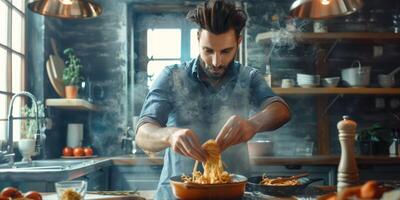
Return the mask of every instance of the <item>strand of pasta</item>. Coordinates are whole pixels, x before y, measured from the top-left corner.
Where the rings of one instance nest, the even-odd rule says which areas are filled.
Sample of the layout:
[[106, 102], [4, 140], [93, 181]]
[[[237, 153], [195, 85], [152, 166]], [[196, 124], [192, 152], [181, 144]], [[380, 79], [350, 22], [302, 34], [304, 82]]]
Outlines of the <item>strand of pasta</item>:
[[205, 163], [203, 163], [204, 172], [203, 174], [199, 171], [197, 171], [198, 161], [196, 161], [192, 173], [192, 177], [182, 176], [182, 178], [185, 183], [190, 183], [188, 182], [203, 184], [208, 184], [227, 183], [231, 181], [230, 177], [228, 172], [224, 171], [222, 162], [219, 148], [217, 144], [214, 140], [209, 140], [202, 145], [202, 146], [208, 154], [208, 157]]

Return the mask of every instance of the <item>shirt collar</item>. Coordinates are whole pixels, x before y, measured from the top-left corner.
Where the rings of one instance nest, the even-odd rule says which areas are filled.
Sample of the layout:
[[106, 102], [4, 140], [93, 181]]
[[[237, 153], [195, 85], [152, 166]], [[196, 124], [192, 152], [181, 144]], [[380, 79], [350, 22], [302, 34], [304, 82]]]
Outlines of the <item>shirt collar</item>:
[[[226, 75], [228, 80], [235, 78], [236, 78], [239, 73], [240, 65], [241, 64], [236, 61], [235, 60], [232, 64], [232, 65], [228, 70]], [[200, 58], [198, 55], [198, 57], [192, 60], [191, 73], [194, 79], [200, 80], [200, 78], [198, 68], [201, 67], [200, 64]]]

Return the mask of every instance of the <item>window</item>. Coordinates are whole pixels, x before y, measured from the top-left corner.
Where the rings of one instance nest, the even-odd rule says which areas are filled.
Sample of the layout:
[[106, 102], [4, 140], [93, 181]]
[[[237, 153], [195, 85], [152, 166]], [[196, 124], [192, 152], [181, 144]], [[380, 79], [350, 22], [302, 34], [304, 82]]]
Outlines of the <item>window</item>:
[[[25, 82], [25, 0], [0, 0], [0, 29], [3, 31], [0, 31], [0, 91], [6, 92], [8, 95], [0, 94], [0, 140], [4, 140], [6, 136], [7, 112], [8, 105], [11, 99], [11, 93], [19, 92], [24, 90]], [[14, 104], [13, 116], [16, 117], [21, 116], [21, 107], [24, 102], [22, 98], [18, 98]], [[13, 123], [13, 130], [20, 130], [21, 124], [21, 120], [15, 120]], [[18, 140], [20, 137], [20, 131], [14, 131], [14, 140]]]
[[[150, 86], [159, 73], [162, 71], [165, 66], [180, 63], [181, 53], [181, 29], [147, 29], [147, 56], [149, 60], [147, 67], [148, 82], [148, 86]], [[165, 40], [166, 37], [169, 40]]]
[[[187, 34], [189, 33], [182, 33], [182, 29], [178, 28], [165, 29], [165, 28], [154, 29], [147, 29], [147, 57], [149, 60], [147, 67], [148, 82], [148, 86], [150, 86], [157, 76], [164, 68], [166, 66], [174, 64], [179, 64], [185, 61], [184, 56], [180, 49], [190, 50], [190, 58], [196, 58], [199, 53], [198, 49], [197, 30], [199, 29], [190, 29], [190, 41], [182, 41], [183, 35]], [[188, 48], [182, 47], [182, 43], [191, 46]]]
[[166, 12], [164, 13], [141, 13], [137, 15], [136, 14], [134, 28], [136, 38], [148, 38], [145, 40], [138, 40], [136, 52], [138, 56], [136, 69], [140, 69], [138, 71], [143, 72], [147, 77], [147, 87], [149, 87], [159, 74], [166, 66], [174, 64], [180, 64], [198, 56], [197, 35], [197, 25], [191, 22], [186, 19], [186, 12], [180, 13], [182, 12]]

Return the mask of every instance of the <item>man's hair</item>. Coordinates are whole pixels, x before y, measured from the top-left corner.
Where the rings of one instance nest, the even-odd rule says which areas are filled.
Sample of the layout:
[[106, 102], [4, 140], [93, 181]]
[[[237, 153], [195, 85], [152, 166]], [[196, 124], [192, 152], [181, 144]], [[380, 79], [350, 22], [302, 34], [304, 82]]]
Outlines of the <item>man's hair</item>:
[[241, 9], [236, 8], [233, 3], [222, 0], [206, 0], [205, 2], [199, 5], [194, 9], [188, 12], [186, 18], [194, 22], [199, 25], [201, 29], [205, 29], [215, 34], [219, 34], [227, 32], [231, 28], [235, 29], [236, 36], [239, 36], [242, 30], [246, 23], [247, 17], [246, 13]]

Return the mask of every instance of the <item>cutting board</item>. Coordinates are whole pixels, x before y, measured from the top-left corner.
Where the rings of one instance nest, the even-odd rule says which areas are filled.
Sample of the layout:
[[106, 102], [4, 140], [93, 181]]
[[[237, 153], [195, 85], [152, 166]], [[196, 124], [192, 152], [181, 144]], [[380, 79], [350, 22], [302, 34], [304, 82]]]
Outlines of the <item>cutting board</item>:
[[[144, 200], [146, 199], [141, 197], [135, 196], [125, 196], [107, 195], [90, 194], [86, 194], [84, 198], [86, 200]], [[53, 193], [51, 194], [43, 194], [43, 200], [58, 200], [57, 195], [58, 194]]]
[[57, 49], [55, 40], [52, 37], [50, 40], [54, 55], [50, 54], [49, 58], [50, 58], [51, 65], [53, 72], [53, 74], [56, 79], [60, 79], [62, 80], [63, 71], [65, 66], [64, 61], [59, 55]]
[[46, 68], [48, 76], [49, 79], [51, 84], [56, 92], [60, 97], [65, 97], [64, 89], [64, 85], [62, 81], [62, 78], [58, 79], [54, 77], [54, 73], [51, 65], [50, 58], [46, 63]]

